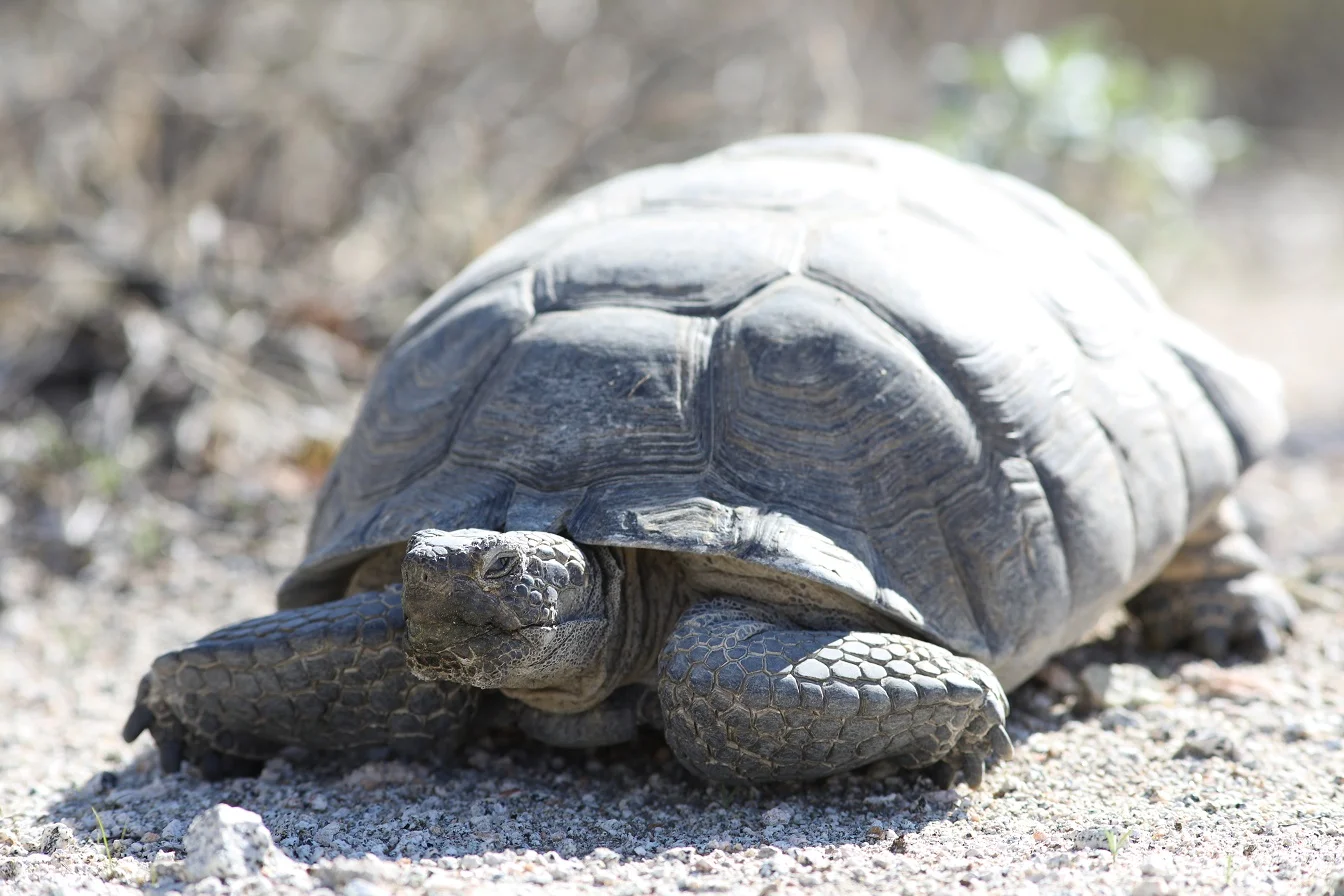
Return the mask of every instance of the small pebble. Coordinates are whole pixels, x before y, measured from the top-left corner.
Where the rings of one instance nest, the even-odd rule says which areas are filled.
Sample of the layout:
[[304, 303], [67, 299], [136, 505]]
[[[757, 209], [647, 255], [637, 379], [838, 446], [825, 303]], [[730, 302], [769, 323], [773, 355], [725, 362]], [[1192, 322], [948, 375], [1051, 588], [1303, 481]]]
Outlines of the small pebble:
[[1085, 667], [1080, 674], [1083, 701], [1087, 707], [1096, 710], [1111, 708], [1136, 708], [1163, 701], [1164, 695], [1158, 681], [1152, 672], [1145, 667], [1133, 664], [1094, 664]]
[[959, 798], [958, 792], [954, 789], [933, 790], [924, 794], [924, 799], [932, 805], [941, 806], [949, 806], [955, 804]]
[[39, 846], [40, 852], [49, 855], [68, 849], [74, 846], [77, 842], [73, 831], [66, 823], [56, 823], [48, 826], [44, 829]]
[[1076, 696], [1080, 690], [1080, 684], [1078, 679], [1069, 669], [1057, 662], [1053, 662], [1046, 665], [1036, 676], [1039, 681], [1052, 691], [1062, 696]]
[[1105, 730], [1112, 731], [1139, 728], [1143, 726], [1144, 720], [1143, 716], [1131, 709], [1120, 707], [1111, 707], [1102, 711], [1097, 718], [1098, 724]]
[[389, 890], [364, 878], [354, 878], [347, 882], [341, 889], [342, 896], [388, 896]]
[[1175, 758], [1191, 758], [1204, 759], [1219, 757], [1232, 761], [1239, 761], [1241, 757], [1241, 750], [1233, 739], [1217, 731], [1205, 730], [1192, 732], [1187, 736], [1175, 754]]
[[184, 863], [179, 860], [173, 851], [160, 849], [156, 854], [150, 864], [150, 879], [156, 881], [181, 880], [185, 874]]
[[1147, 877], [1153, 877], [1168, 881], [1175, 877], [1176, 867], [1173, 859], [1168, 853], [1156, 852], [1146, 857], [1140, 872]]

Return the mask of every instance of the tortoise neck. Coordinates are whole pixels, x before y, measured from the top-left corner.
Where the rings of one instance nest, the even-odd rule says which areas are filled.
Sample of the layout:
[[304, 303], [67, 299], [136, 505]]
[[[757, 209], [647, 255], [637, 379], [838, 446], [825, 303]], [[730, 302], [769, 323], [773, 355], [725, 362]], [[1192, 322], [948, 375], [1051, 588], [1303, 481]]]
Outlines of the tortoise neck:
[[608, 664], [609, 682], [613, 688], [636, 683], [655, 685], [658, 659], [667, 640], [681, 615], [692, 603], [686, 588], [681, 566], [675, 555], [666, 552], [625, 548], [593, 548], [611, 558], [602, 560], [604, 572], [609, 562], [620, 566], [619, 584], [613, 589], [608, 586], [608, 598], [615, 598], [618, 610], [611, 616], [618, 624], [613, 630], [612, 644], [616, 647]]
[[582, 545], [589, 569], [582, 602], [594, 616], [604, 617], [600, 635], [593, 632], [591, 658], [583, 668], [565, 673], [563, 682], [540, 688], [501, 688], [502, 693], [537, 709], [554, 713], [579, 713], [599, 705], [619, 687], [634, 683], [655, 684], [658, 657], [678, 618], [691, 603], [682, 586], [683, 575], [675, 558], [662, 552]]
[[586, 686], [565, 711], [578, 712], [597, 706], [619, 687], [636, 682], [651, 681], [661, 647], [676, 620], [673, 614], [670, 621], [664, 618], [672, 613], [672, 602], [663, 587], [672, 584], [664, 581], [671, 569], [648, 558], [645, 551], [584, 544], [582, 549], [588, 558], [590, 603], [604, 608], [607, 622], [605, 637], [594, 654], [593, 662], [581, 677]]

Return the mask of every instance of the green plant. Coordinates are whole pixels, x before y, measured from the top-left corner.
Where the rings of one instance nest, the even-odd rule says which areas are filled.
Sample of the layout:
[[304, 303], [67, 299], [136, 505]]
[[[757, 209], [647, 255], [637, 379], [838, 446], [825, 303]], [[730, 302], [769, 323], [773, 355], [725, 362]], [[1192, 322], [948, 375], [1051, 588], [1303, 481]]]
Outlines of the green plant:
[[125, 482], [127, 471], [114, 457], [92, 451], [82, 465], [85, 477], [91, 489], [106, 500], [114, 499], [122, 488]]
[[1187, 218], [1193, 201], [1210, 185], [1220, 168], [1247, 152], [1249, 133], [1239, 120], [1213, 116], [1213, 80], [1206, 66], [1190, 61], [1154, 66], [1111, 37], [1105, 20], [1088, 19], [1047, 34], [1022, 33], [991, 50], [947, 43], [933, 50], [928, 64], [939, 106], [923, 140], [962, 158], [1012, 173], [1043, 186], [1111, 230], [1137, 252]]
[[109, 879], [114, 876], [116, 868], [115, 862], [113, 858], [106, 829], [99, 813], [96, 808], [90, 807], [96, 822], [103, 846], [107, 864], [107, 876]]
[[167, 533], [164, 527], [157, 519], [147, 518], [139, 521], [132, 530], [130, 542], [133, 555], [140, 563], [147, 563], [160, 557], [165, 550], [167, 539]]
[[1233, 856], [1229, 853], [1226, 857], [1225, 863], [1224, 888], [1229, 887], [1232, 882], [1234, 866]]
[[1117, 861], [1119, 851], [1129, 842], [1132, 828], [1126, 828], [1124, 832], [1117, 835], [1115, 831], [1108, 828], [1105, 832], [1107, 847], [1112, 857], [1112, 865]]

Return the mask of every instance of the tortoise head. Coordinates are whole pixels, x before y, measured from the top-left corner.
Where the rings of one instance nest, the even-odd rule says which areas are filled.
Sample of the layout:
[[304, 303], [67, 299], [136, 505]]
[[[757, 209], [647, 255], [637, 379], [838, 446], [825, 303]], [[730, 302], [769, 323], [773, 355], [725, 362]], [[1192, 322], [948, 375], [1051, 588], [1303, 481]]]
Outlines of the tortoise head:
[[403, 602], [407, 633], [407, 656], [411, 670], [420, 678], [448, 680], [481, 688], [498, 688], [531, 704], [528, 693], [573, 691], [604, 654], [608, 634], [607, 613], [590, 563], [580, 546], [561, 536], [533, 531], [497, 532], [475, 529], [448, 532], [430, 529], [418, 531], [409, 543], [402, 564]]

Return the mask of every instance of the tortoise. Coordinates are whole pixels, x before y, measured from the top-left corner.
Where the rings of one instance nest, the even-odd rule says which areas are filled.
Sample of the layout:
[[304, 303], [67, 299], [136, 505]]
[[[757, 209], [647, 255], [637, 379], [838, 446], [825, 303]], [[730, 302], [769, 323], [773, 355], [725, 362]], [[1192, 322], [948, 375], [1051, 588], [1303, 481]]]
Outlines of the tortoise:
[[1296, 611], [1231, 496], [1240, 475], [1279, 442], [1287, 426], [1277, 378], [1269, 368], [1237, 354], [1168, 309], [1136, 263], [1108, 235], [1051, 196], [1016, 179], [882, 136], [829, 134], [759, 137], [686, 162], [629, 172], [582, 193], [499, 243], [422, 304], [389, 344], [317, 500], [305, 558], [279, 589], [279, 612], [220, 630], [153, 662], [123, 733], [128, 742], [149, 729], [170, 772], [189, 759], [209, 778], [246, 772], [286, 746], [443, 758], [491, 725], [508, 725], [551, 745], [575, 747], [618, 744], [655, 725], [683, 765], [709, 780], [754, 783], [825, 776], [882, 759], [980, 783], [987, 759], [1011, 755], [1005, 694], [1086, 635], [1104, 613], [1128, 603], [1152, 646], [1260, 655], [1278, 651]]

